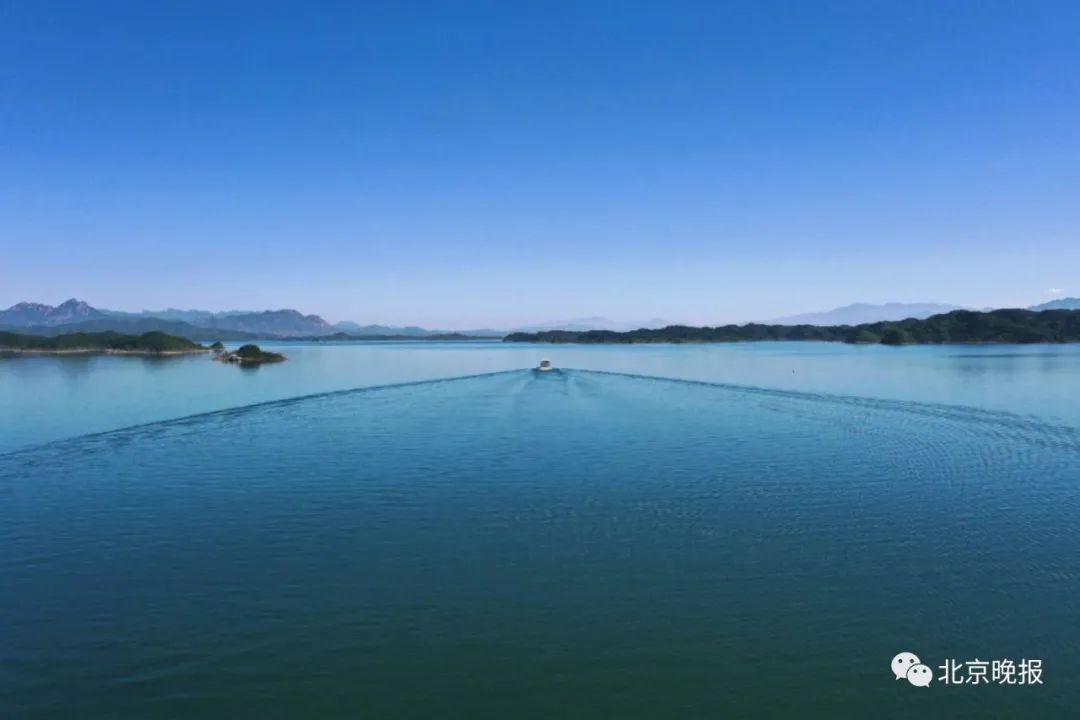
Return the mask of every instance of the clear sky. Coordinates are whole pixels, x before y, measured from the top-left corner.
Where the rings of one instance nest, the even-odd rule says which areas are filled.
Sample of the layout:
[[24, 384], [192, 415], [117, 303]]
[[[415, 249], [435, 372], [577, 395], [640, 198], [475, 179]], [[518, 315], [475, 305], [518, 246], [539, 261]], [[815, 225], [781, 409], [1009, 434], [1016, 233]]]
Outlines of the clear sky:
[[1025, 305], [1080, 291], [1080, 3], [1074, 1], [640, 2], [158, 2], [0, 0], [0, 307], [22, 300], [56, 303], [73, 296], [106, 308], [295, 308], [328, 318], [445, 327], [498, 326], [594, 315], [704, 323], [762, 319], [859, 301], [933, 301], [975, 306]]

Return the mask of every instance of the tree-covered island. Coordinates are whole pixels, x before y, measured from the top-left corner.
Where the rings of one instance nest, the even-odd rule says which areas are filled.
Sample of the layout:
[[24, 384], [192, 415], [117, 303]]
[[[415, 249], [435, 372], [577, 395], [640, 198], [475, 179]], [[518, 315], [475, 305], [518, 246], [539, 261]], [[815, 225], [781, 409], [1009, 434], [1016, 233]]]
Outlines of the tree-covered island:
[[181, 355], [210, 352], [208, 348], [185, 338], [174, 336], [161, 332], [150, 332], [140, 335], [130, 335], [114, 332], [80, 333], [63, 334], [51, 337], [4, 332], [0, 332], [0, 354], [44, 354], [53, 355], [76, 354], [113, 354], [158, 356]]
[[279, 353], [265, 351], [253, 344], [246, 344], [233, 351], [216, 350], [214, 359], [222, 362], [238, 364], [242, 366], [250, 366], [283, 361], [287, 358]]
[[601, 330], [579, 331], [552, 330], [533, 333], [512, 333], [503, 339], [507, 342], [582, 343], [586, 344], [689, 343], [764, 341], [827, 341], [860, 344], [868, 343], [889, 345], [928, 344], [1012, 343], [1016, 344], [1080, 342], [1080, 310], [1048, 310], [1040, 312], [1016, 309], [1004, 309], [985, 312], [959, 310], [920, 319], [835, 326], [748, 324], [711, 327], [673, 326], [657, 329], [642, 329], [626, 332]]

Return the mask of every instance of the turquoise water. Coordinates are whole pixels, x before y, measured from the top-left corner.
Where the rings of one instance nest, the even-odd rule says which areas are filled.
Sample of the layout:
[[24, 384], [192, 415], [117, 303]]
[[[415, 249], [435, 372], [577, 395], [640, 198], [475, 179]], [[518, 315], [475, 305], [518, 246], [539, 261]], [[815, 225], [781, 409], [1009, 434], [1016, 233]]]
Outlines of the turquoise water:
[[[1080, 530], [1077, 348], [904, 348], [899, 352], [813, 345], [629, 348], [546, 348], [481, 346], [289, 347], [290, 362], [249, 373], [196, 358], [160, 364], [102, 357], [70, 370], [41, 357], [2, 364], [5, 432], [23, 422], [6, 400], [39, 398], [41, 407], [0, 460], [0, 716], [21, 718], [838, 717], [1068, 717], [1080, 699]], [[888, 662], [900, 650], [912, 650], [933, 667], [947, 659], [1040, 658], [1045, 666], [1043, 686], [915, 687], [893, 679]], [[572, 369], [544, 375], [521, 369], [543, 354]], [[440, 373], [479, 376], [417, 383]], [[404, 383], [347, 392], [334, 385], [382, 385]]]
[[1033, 414], [1052, 421], [1080, 425], [1080, 345], [1044, 346], [970, 346], [889, 348], [828, 343], [760, 343], [697, 345], [591, 346], [544, 346], [485, 342], [457, 343], [393, 342], [338, 344], [268, 342], [261, 345], [287, 353], [287, 363], [243, 371], [214, 363], [204, 356], [158, 359], [87, 357], [0, 359], [0, 452], [58, 439], [239, 406], [321, 392], [530, 367], [549, 356], [557, 366], [601, 370], [809, 392], [946, 403]]

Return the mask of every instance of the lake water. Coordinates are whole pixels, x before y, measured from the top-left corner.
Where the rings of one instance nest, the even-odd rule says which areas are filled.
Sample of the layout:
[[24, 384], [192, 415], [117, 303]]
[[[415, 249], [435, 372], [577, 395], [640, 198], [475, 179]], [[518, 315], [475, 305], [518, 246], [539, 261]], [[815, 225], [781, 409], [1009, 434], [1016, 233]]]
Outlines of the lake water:
[[[859, 348], [820, 344], [601, 347], [398, 343], [345, 345], [284, 344], [289, 362], [246, 371], [199, 357], [151, 361], [128, 357], [0, 360], [0, 714], [16, 718], [749, 717], [1069, 717], [1080, 700], [1080, 410], [1080, 346]], [[945, 660], [1041, 659], [1043, 685], [914, 686], [893, 679], [888, 662], [900, 650], [916, 652], [935, 672]], [[542, 375], [529, 370], [544, 355], [565, 369]]]
[[0, 452], [68, 437], [316, 393], [531, 367], [547, 356], [558, 366], [809, 392], [946, 403], [1037, 415], [1050, 421], [1080, 425], [1080, 345], [1044, 346], [925, 346], [896, 348], [796, 342], [697, 345], [549, 346], [484, 342], [457, 343], [393, 342], [340, 344], [267, 342], [261, 346], [283, 352], [290, 358], [286, 363], [241, 371], [209, 361], [205, 356], [158, 359], [122, 357], [33, 357], [0, 359]]

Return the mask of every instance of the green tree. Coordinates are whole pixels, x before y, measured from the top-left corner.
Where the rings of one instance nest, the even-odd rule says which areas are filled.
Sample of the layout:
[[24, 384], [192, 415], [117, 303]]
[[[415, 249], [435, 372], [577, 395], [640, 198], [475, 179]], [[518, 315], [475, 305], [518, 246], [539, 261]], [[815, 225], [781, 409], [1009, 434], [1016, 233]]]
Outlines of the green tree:
[[895, 346], [913, 343], [913, 338], [909, 332], [901, 328], [892, 327], [886, 330], [881, 337], [881, 344]]
[[864, 328], [855, 328], [845, 337], [845, 342], [855, 344], [875, 344], [881, 342], [881, 337], [870, 331]]

